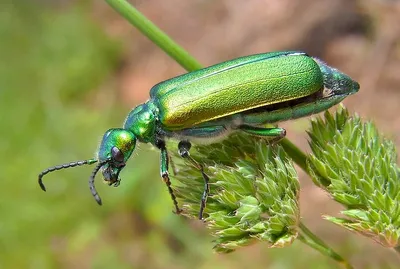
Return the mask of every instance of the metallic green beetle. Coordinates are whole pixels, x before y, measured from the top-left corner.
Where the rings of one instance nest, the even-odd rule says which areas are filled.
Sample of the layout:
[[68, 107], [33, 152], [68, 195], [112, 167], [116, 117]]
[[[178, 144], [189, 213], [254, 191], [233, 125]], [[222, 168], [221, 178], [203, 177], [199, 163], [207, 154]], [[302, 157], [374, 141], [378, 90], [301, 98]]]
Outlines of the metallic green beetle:
[[154, 86], [150, 92], [150, 98], [147, 102], [136, 107], [128, 115], [122, 128], [109, 129], [103, 136], [96, 158], [88, 160], [73, 162], [48, 168], [39, 174], [39, 185], [45, 190], [42, 180], [43, 176], [50, 172], [80, 165], [98, 163], [89, 180], [90, 191], [99, 205], [101, 200], [94, 186], [94, 177], [100, 169], [105, 181], [110, 185], [118, 186], [120, 182], [119, 175], [135, 148], [137, 140], [143, 143], [151, 143], [161, 151], [161, 175], [167, 186], [177, 213], [180, 212], [168, 174], [168, 155], [164, 139], [171, 138], [179, 140], [178, 150], [180, 155], [188, 160], [201, 171], [205, 184], [199, 215], [201, 220], [208, 193], [208, 177], [203, 171], [202, 166], [189, 156], [189, 152], [191, 145], [190, 141], [201, 143], [209, 143], [226, 136], [232, 131], [241, 131], [257, 136], [280, 139], [285, 136], [285, 130], [281, 128], [264, 128], [265, 124], [302, 117], [323, 111], [340, 102], [349, 95], [356, 93], [359, 89], [359, 84], [348, 76], [303, 52], [287, 51], [253, 55], [239, 58], [182, 75], [162, 82]]

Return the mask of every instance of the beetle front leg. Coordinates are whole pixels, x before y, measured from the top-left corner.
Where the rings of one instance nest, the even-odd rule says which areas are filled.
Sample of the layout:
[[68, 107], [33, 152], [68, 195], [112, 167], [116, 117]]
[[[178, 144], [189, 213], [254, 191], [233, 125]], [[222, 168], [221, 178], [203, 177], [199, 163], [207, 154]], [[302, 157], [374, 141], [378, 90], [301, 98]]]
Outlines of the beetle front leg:
[[167, 186], [170, 195], [175, 207], [176, 213], [176, 214], [180, 214], [182, 211], [179, 207], [177, 202], [176, 197], [171, 186], [171, 183], [168, 172], [168, 166], [169, 158], [167, 150], [165, 145], [165, 141], [160, 140], [156, 142], [156, 146], [160, 149], [160, 164], [161, 162], [160, 169], [160, 173], [163, 180]]
[[199, 219], [202, 220], [203, 218], [203, 214], [206, 204], [207, 198], [209, 194], [210, 191], [209, 186], [209, 177], [205, 174], [203, 166], [195, 160], [190, 156], [189, 151], [191, 147], [191, 143], [187, 141], [180, 141], [178, 145], [178, 151], [181, 157], [185, 158], [191, 162], [193, 166], [194, 166], [201, 171], [202, 176], [204, 180], [204, 188], [203, 195], [202, 195], [200, 208], [199, 215]]

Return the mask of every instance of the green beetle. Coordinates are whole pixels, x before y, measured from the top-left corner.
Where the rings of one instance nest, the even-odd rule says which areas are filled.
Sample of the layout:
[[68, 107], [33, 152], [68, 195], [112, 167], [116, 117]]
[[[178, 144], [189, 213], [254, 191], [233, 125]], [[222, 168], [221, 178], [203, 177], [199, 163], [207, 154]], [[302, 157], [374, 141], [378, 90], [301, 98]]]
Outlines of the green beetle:
[[98, 204], [102, 203], [94, 185], [94, 178], [100, 169], [105, 181], [110, 185], [118, 186], [120, 182], [119, 175], [135, 148], [137, 140], [143, 143], [150, 143], [159, 149], [161, 154], [160, 173], [167, 186], [177, 213], [181, 212], [172, 189], [168, 173], [168, 153], [164, 139], [173, 138], [179, 140], [178, 151], [181, 156], [188, 159], [202, 173], [205, 183], [199, 215], [201, 220], [208, 193], [208, 177], [203, 171], [202, 166], [189, 156], [190, 142], [209, 143], [225, 137], [231, 132], [242, 131], [256, 136], [280, 139], [287, 133], [280, 127], [268, 128], [262, 127], [266, 124], [302, 117], [323, 111], [340, 102], [349, 95], [356, 93], [359, 89], [359, 84], [348, 76], [318, 60], [302, 52], [292, 51], [284, 51], [247, 56], [218, 64], [164, 81], [154, 86], [150, 91], [150, 98], [147, 102], [136, 107], [128, 115], [122, 128], [109, 129], [103, 136], [96, 158], [88, 160], [73, 162], [48, 168], [39, 174], [39, 185], [45, 190], [42, 180], [43, 176], [52, 171], [98, 162], [89, 180], [90, 189]]

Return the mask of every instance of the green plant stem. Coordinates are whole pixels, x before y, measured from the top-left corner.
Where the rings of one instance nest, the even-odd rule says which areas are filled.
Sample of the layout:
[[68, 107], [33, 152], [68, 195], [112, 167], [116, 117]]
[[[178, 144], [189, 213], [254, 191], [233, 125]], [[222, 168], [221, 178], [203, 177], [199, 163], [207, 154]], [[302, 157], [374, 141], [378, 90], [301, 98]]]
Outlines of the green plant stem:
[[341, 264], [342, 264], [344, 268], [352, 269], [353, 268], [351, 264], [349, 263], [342, 257], [331, 248], [327, 245], [318, 237], [313, 233], [301, 222], [300, 221], [299, 226], [301, 232], [298, 237], [299, 240], [313, 248], [321, 253], [326, 256], [328, 256], [335, 260]]
[[201, 64], [186, 51], [161, 30], [130, 4], [125, 0], [106, 0], [107, 3], [127, 20], [134, 26], [143, 34], [147, 37], [152, 41], [185, 69], [188, 71], [193, 71], [202, 68]]
[[[188, 71], [193, 71], [202, 68], [202, 67], [190, 54], [177, 44], [156, 26], [125, 0], [106, 0], [107, 3], [118, 12], [132, 24], [176, 61], [185, 69]], [[307, 228], [304, 224], [300, 223], [300, 228], [303, 233], [299, 237], [299, 239], [311, 247], [341, 263], [347, 268], [352, 268], [342, 257], [330, 248]], [[306, 163], [307, 155], [303, 152], [291, 142], [287, 139], [283, 139], [281, 143], [288, 155], [307, 173]]]
[[307, 170], [307, 155], [302, 151], [288, 139], [284, 137], [280, 142], [285, 151], [298, 166], [304, 171], [308, 174], [309, 174]]

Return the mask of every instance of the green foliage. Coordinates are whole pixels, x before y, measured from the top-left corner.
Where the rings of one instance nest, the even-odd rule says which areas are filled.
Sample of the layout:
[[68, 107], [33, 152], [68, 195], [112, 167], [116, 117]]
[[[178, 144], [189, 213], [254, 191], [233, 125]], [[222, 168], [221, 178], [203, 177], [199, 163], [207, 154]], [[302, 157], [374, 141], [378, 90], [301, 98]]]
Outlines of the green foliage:
[[[222, 142], [206, 146], [197, 146], [191, 155], [205, 166], [205, 172], [210, 178], [210, 193], [205, 211], [207, 224], [216, 238], [214, 247], [217, 252], [229, 252], [251, 243], [256, 239], [267, 242], [272, 247], [282, 247], [292, 243], [297, 236], [299, 217], [298, 195], [299, 187], [297, 175], [292, 163], [280, 146], [269, 146], [267, 141], [243, 134], [235, 134]], [[204, 186], [203, 178], [198, 170], [192, 168], [189, 162], [177, 162], [176, 167], [179, 171], [173, 178], [180, 183], [176, 189], [177, 195], [184, 204], [184, 214], [193, 217], [197, 217]]]
[[400, 169], [397, 165], [397, 156], [393, 143], [380, 135], [373, 123], [369, 122], [363, 123], [357, 115], [350, 118], [348, 111], [344, 108], [340, 108], [334, 116], [326, 111], [324, 119], [320, 118], [313, 121], [309, 134], [311, 138], [310, 144], [313, 154], [310, 155], [308, 165], [309, 171], [315, 183], [329, 192], [333, 199], [344, 205], [347, 209], [341, 212], [346, 218], [326, 216], [328, 220], [350, 230], [372, 238], [384, 246], [395, 248], [399, 246], [400, 241]]
[[[84, 169], [72, 170], [67, 173], [58, 174], [49, 186], [51, 191], [46, 195], [39, 190], [36, 179], [38, 172], [46, 166], [90, 156], [97, 144], [96, 136], [106, 129], [108, 124], [101, 115], [82, 106], [75, 108], [63, 106], [67, 98], [75, 97], [74, 104], [83, 104], [83, 98], [89, 91], [99, 86], [115, 67], [121, 52], [118, 43], [106, 36], [98, 25], [94, 24], [83, 10], [66, 8], [63, 12], [46, 8], [36, 3], [14, 1], [3, 5], [0, 20], [0, 113], [1, 117], [0, 166], [2, 173], [0, 197], [0, 268], [59, 268], [60, 254], [68, 250], [72, 253], [80, 251], [90, 242], [96, 239], [101, 230], [100, 216], [95, 214], [89, 204], [86, 211], [82, 206], [90, 195], [86, 188], [87, 184], [77, 183], [87, 179], [89, 171]], [[84, 215], [84, 221], [78, 222]]]
[[5, 5], [0, 17], [0, 55], [2, 60], [0, 71], [3, 87], [12, 88], [20, 93], [25, 92], [30, 96], [37, 93], [36, 88], [51, 98], [58, 94], [58, 98], [73, 100], [84, 96], [88, 91], [96, 88], [110, 73], [114, 69], [120, 58], [121, 48], [120, 43], [108, 37], [100, 27], [93, 22], [84, 9], [77, 6], [72, 6], [60, 12], [45, 6], [15, 1]]

